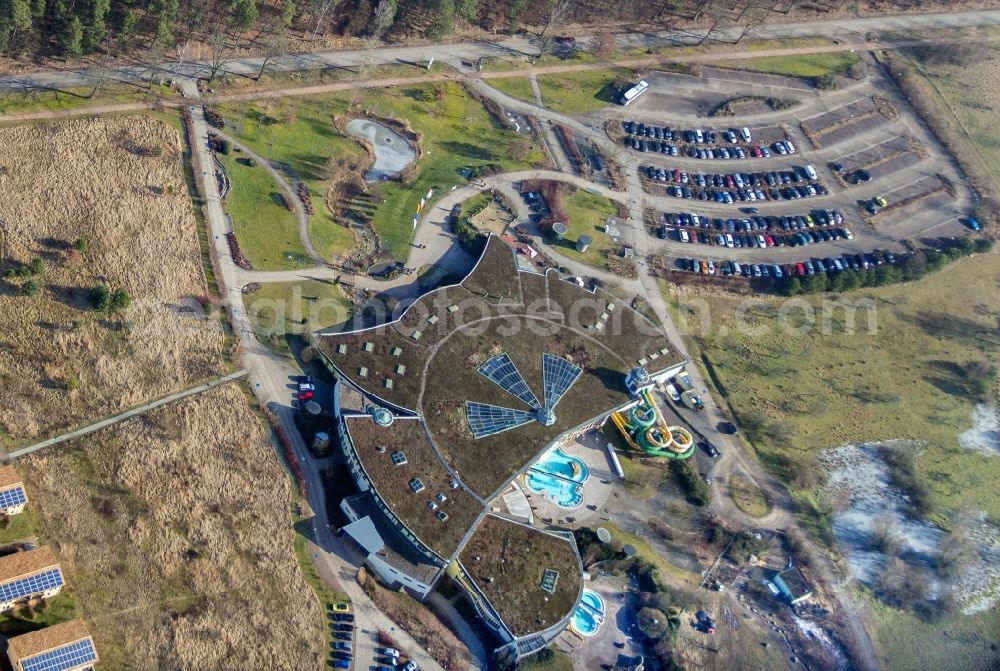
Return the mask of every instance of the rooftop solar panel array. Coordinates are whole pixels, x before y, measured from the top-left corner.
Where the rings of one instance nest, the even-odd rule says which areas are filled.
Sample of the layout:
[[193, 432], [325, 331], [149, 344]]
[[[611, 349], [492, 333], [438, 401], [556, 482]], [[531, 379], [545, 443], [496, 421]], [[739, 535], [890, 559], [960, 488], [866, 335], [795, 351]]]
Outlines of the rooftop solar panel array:
[[0, 509], [4, 509], [14, 507], [25, 503], [26, 499], [25, 493], [23, 488], [19, 486], [0, 492]]
[[536, 409], [541, 407], [536, 397], [518, 371], [514, 364], [506, 353], [502, 353], [487, 360], [478, 369], [481, 374], [526, 404]]
[[84, 664], [95, 662], [97, 658], [96, 652], [90, 639], [85, 639], [40, 654], [21, 661], [23, 671], [63, 671], [67, 669], [72, 669]]
[[545, 402], [545, 409], [552, 410], [566, 392], [574, 383], [582, 373], [582, 369], [574, 364], [562, 358], [543, 352], [543, 391]]
[[523, 425], [535, 419], [535, 413], [522, 410], [515, 410], [487, 404], [467, 401], [466, 406], [467, 420], [475, 438], [481, 438]]
[[33, 594], [37, 594], [63, 585], [64, 581], [60, 570], [56, 568], [25, 578], [18, 579], [0, 586], [0, 603], [6, 603]]

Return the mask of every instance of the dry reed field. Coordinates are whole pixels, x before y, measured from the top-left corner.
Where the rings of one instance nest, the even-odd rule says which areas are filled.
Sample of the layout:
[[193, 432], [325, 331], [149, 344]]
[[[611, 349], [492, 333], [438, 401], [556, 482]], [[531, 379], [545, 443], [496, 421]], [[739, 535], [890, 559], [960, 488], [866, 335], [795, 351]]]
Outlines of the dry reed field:
[[292, 548], [289, 479], [277, 462], [268, 434], [235, 384], [229, 384], [79, 440], [38, 452], [17, 463], [38, 512], [42, 537], [56, 549], [70, 586], [85, 614], [101, 655], [101, 669], [278, 669], [318, 668], [323, 655], [322, 609], [302, 576]]
[[[200, 257], [196, 225], [183, 174], [180, 137], [165, 121], [149, 116], [131, 116], [0, 128], [0, 251], [4, 256], [1, 276], [41, 258], [45, 271], [32, 277], [0, 277], [0, 447], [21, 443], [130, 407], [221, 373], [223, 333], [217, 319], [207, 319], [193, 298], [207, 293]], [[94, 310], [89, 299], [90, 289], [99, 284], [127, 291], [133, 302], [127, 310], [111, 315]], [[36, 296], [24, 295], [24, 285], [31, 279], [39, 285]], [[73, 248], [78, 239], [86, 241], [86, 252]]]

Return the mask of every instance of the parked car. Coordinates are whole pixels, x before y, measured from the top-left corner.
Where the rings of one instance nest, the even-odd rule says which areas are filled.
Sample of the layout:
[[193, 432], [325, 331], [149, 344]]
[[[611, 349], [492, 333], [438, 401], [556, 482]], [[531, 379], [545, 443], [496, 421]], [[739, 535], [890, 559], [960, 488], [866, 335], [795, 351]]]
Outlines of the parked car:
[[418, 666], [414, 660], [410, 660], [402, 667], [402, 671], [419, 671]]
[[966, 222], [969, 228], [974, 231], [981, 231], [981, 226], [977, 219], [973, 217], [969, 217]]

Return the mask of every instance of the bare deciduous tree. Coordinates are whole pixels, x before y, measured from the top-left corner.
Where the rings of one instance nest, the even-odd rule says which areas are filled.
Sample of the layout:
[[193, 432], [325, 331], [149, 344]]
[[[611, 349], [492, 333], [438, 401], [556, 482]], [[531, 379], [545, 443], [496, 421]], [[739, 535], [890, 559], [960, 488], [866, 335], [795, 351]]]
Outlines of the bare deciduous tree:
[[540, 35], [541, 44], [539, 53], [539, 57], [544, 55], [551, 40], [550, 30], [562, 23], [569, 14], [575, 4], [575, 0], [549, 0], [549, 10], [547, 22]]

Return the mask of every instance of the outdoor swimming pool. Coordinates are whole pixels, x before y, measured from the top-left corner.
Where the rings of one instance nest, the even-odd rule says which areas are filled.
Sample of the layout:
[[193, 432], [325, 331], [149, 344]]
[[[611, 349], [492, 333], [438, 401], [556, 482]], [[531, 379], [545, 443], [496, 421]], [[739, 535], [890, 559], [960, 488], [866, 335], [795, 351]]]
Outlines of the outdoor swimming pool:
[[581, 505], [583, 498], [581, 487], [577, 484], [559, 478], [548, 473], [529, 469], [527, 476], [527, 484], [532, 491], [540, 494], [560, 507], [570, 509]]
[[601, 596], [592, 590], [584, 589], [580, 603], [573, 615], [572, 628], [583, 636], [592, 636], [597, 633], [604, 619], [605, 605]]
[[555, 449], [544, 456], [532, 468], [549, 474], [561, 476], [579, 483], [585, 482], [589, 476], [589, 469], [583, 460], [566, 454], [559, 449]]

